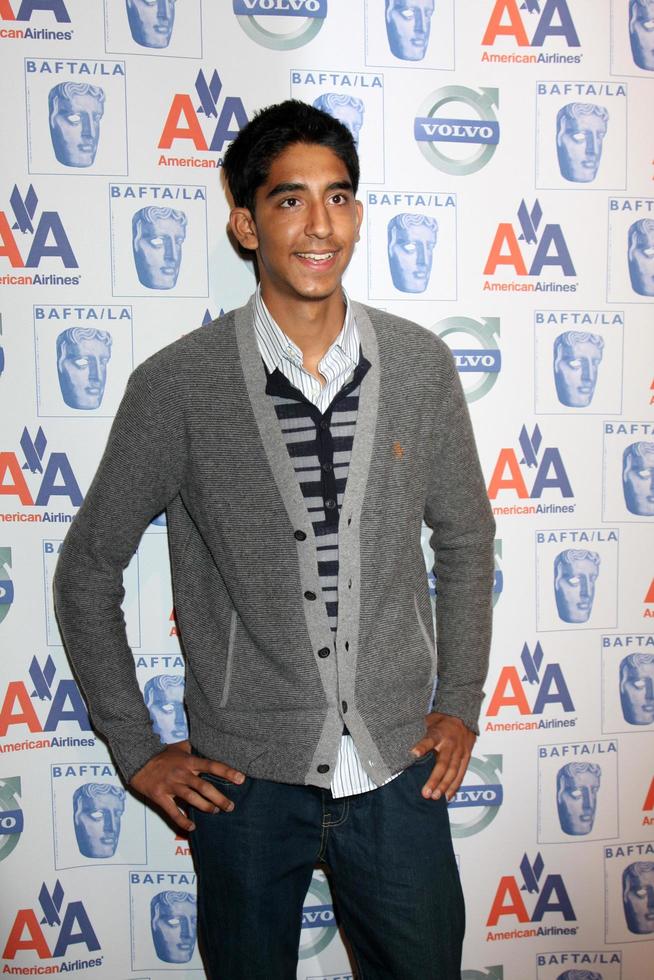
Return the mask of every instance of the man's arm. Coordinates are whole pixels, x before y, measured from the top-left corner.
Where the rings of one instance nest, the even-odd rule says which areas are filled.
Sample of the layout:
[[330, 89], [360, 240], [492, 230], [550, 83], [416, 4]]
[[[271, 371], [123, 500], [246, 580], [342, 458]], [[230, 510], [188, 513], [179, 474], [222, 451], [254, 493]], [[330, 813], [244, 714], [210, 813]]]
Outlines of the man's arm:
[[495, 524], [479, 462], [467, 405], [453, 360], [448, 351], [447, 360], [446, 391], [441, 411], [435, 422], [438, 430], [444, 433], [434, 463], [434, 472], [426, 502], [425, 521], [432, 529], [430, 544], [434, 551], [437, 582], [436, 614], [438, 657], [438, 683], [433, 711], [426, 718], [427, 733], [411, 750], [418, 756], [435, 749], [437, 762], [423, 790], [423, 796], [437, 798], [444, 794], [451, 800], [463, 779], [475, 741], [490, 648], [494, 567], [493, 547]]
[[129, 563], [148, 524], [178, 494], [184, 473], [186, 440], [179, 403], [170, 386], [153, 389], [144, 366], [133, 372], [114, 422], [100, 465], [85, 499], [68, 532], [58, 560], [54, 581], [55, 607], [63, 641], [86, 698], [95, 728], [106, 737], [123, 779], [166, 811], [184, 830], [192, 828], [173, 801], [177, 796], [203, 809], [228, 808], [228, 800], [198, 774], [204, 770], [239, 781], [239, 774], [220, 763], [191, 756], [188, 742], [162, 748], [139, 689], [121, 607], [124, 596], [123, 571]]

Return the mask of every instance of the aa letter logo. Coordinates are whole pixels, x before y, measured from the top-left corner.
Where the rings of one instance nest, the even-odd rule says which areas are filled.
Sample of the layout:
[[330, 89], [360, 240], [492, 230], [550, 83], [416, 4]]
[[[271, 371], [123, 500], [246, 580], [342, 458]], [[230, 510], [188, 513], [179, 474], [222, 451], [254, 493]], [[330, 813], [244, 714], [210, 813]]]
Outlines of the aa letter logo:
[[462, 176], [477, 172], [491, 160], [499, 143], [500, 128], [494, 109], [499, 106], [499, 89], [485, 88], [479, 91], [457, 85], [437, 89], [424, 101], [414, 122], [414, 136], [424, 157], [434, 166], [445, 173]]
[[6, 859], [17, 846], [24, 828], [23, 812], [20, 805], [21, 787], [21, 780], [20, 776], [0, 778], [0, 862]]
[[124, 62], [87, 60], [25, 59], [28, 159], [28, 172], [62, 175], [127, 175], [126, 71]]
[[538, 839], [540, 843], [582, 843], [586, 841], [606, 840], [618, 837], [618, 743], [615, 740], [538, 746]]
[[[78, 900], [66, 902], [63, 887], [58, 879], [51, 889], [43, 882], [38, 895], [39, 909], [29, 908], [19, 909], [10, 928], [2, 956], [6, 960], [13, 960], [18, 953], [31, 952], [36, 955], [41, 966], [47, 966], [41, 962], [67, 956], [72, 948], [76, 956], [95, 953], [101, 949], [100, 943], [84, 904]], [[89, 959], [70, 961], [57, 964], [58, 972], [101, 966], [102, 956]]]
[[[500, 493], [509, 492], [521, 500], [540, 499], [546, 490], [555, 491], [560, 498], [568, 499], [573, 497], [573, 490], [559, 449], [555, 447], [542, 447], [543, 436], [537, 424], [530, 435], [523, 424], [519, 436], [519, 450], [504, 447], [500, 451], [488, 487], [489, 500], [496, 500]], [[493, 508], [496, 513], [508, 513], [527, 514], [561, 512], [572, 512], [575, 505], [540, 504]]]
[[[223, 95], [223, 85], [219, 73], [214, 69], [210, 76], [199, 70], [195, 82], [195, 98], [187, 93], [178, 93], [174, 95], [158, 144], [159, 150], [191, 151], [221, 153], [247, 123], [248, 119], [242, 100], [235, 95]], [[193, 167], [217, 167], [223, 158], [209, 157], [186, 157]], [[176, 158], [171, 158], [162, 153], [158, 159], [159, 166], [171, 166]]]
[[[495, 0], [482, 40], [482, 46], [496, 48], [503, 53], [484, 51], [481, 56], [481, 62], [547, 63], [558, 60], [580, 62], [581, 54], [568, 53], [570, 49], [579, 49], [580, 41], [567, 0]], [[541, 50], [544, 46], [566, 53], [567, 57], [561, 57], [555, 53], [550, 54]], [[515, 52], [507, 55], [506, 51]]]
[[[9, 198], [10, 211], [0, 211], [0, 259], [4, 259], [12, 270], [39, 270], [44, 259], [48, 269], [78, 269], [79, 265], [61, 217], [57, 211], [44, 210], [39, 213], [39, 199], [34, 187], [30, 184], [24, 196], [15, 184]], [[0, 266], [0, 285], [79, 285], [80, 275], [62, 276], [37, 272], [25, 272], [21, 274], [5, 273], [7, 266], [4, 262]]]
[[104, 0], [105, 48], [106, 52], [188, 58], [202, 58], [202, 21], [201, 0], [185, 0], [179, 4], [174, 0], [127, 0], [123, 3], [116, 3], [111, 0]]
[[654, 843], [626, 843], [604, 847], [605, 882], [605, 939], [607, 943], [624, 942], [650, 942], [654, 936]]
[[537, 198], [530, 209], [523, 198], [517, 212], [517, 229], [512, 223], [499, 223], [482, 273], [486, 276], [496, 277], [500, 269], [510, 277], [518, 277], [496, 281], [485, 279], [483, 287], [484, 291], [503, 292], [545, 292], [575, 292], [578, 283], [554, 282], [539, 278], [556, 270], [557, 279], [566, 279], [577, 275], [575, 266], [560, 224], [543, 223], [543, 211]]
[[502, 363], [501, 353], [497, 341], [500, 335], [500, 319], [495, 317], [477, 319], [461, 316], [451, 316], [437, 323], [433, 329], [436, 334], [446, 341], [452, 352], [464, 391], [467, 403], [471, 403], [485, 396], [494, 386], [498, 378]]
[[503, 788], [500, 781], [502, 769], [502, 755], [490, 755], [482, 758], [472, 757], [469, 763], [465, 780], [449, 804], [448, 810], [452, 833], [454, 838], [471, 836], [485, 829], [496, 817], [503, 802]]
[[4, 621], [13, 603], [15, 592], [10, 570], [12, 565], [12, 550], [8, 547], [0, 547], [0, 624]]
[[490, 927], [500, 925], [511, 928], [507, 931], [487, 932], [487, 941], [522, 938], [546, 935], [575, 935], [577, 930], [576, 926], [563, 927], [551, 925], [533, 927], [533, 923], [542, 923], [546, 915], [549, 924], [554, 916], [558, 922], [576, 922], [576, 915], [563, 877], [559, 873], [544, 874], [545, 867], [542, 855], [538, 853], [532, 863], [525, 853], [519, 865], [521, 876], [520, 881], [514, 876], [503, 876], [497, 888], [486, 924]]
[[328, 0], [233, 0], [233, 10], [238, 22], [246, 34], [255, 42], [265, 47], [281, 51], [295, 49], [312, 41], [320, 31], [328, 13]]
[[[20, 440], [20, 455], [10, 451], [0, 451], [0, 496], [7, 498], [7, 503], [19, 504], [23, 507], [46, 507], [53, 497], [66, 499], [71, 507], [79, 507], [82, 502], [82, 496], [78, 483], [67, 455], [61, 452], [47, 452], [48, 440], [40, 425], [34, 436], [24, 427]], [[70, 515], [62, 514], [32, 514], [22, 519], [40, 522], [45, 519], [56, 520], [66, 523], [71, 519]]]
[[[38, 40], [72, 40], [73, 29], [51, 29], [72, 23], [64, 0], [0, 0], [0, 38]], [[34, 22], [40, 24], [47, 24], [48, 26], [32, 26], [32, 18], [35, 11], [37, 16]]]
[[368, 65], [402, 68], [443, 69], [450, 70], [454, 68], [454, 0], [365, 0], [365, 58]]
[[[91, 727], [86, 708], [76, 683], [72, 678], [57, 679], [56, 666], [49, 655], [43, 665], [34, 656], [29, 667], [30, 684], [23, 681], [9, 681], [0, 708], [0, 738], [23, 736], [26, 729], [30, 734], [55, 733], [62, 723], [73, 724], [75, 731], [91, 732]], [[44, 739], [28, 740], [18, 744], [14, 743], [14, 748], [46, 748], [79, 743], [93, 745], [95, 739], [79, 740], [72, 738], [52, 736]]]
[[544, 663], [544, 655], [541, 644], [537, 642], [532, 653], [527, 644], [523, 646], [520, 659], [523, 673], [513, 665], [504, 666], [501, 670], [489, 699], [485, 713], [488, 718], [496, 718], [501, 714], [503, 719], [508, 716], [514, 720], [517, 714], [519, 720], [487, 721], [485, 731], [503, 731], [507, 732], [572, 727], [576, 726], [576, 717], [534, 718], [545, 713], [549, 706], [556, 707], [558, 714], [572, 715], [575, 707], [560, 663]]
[[613, 628], [617, 626], [618, 569], [619, 530], [609, 528], [589, 528], [561, 530], [536, 531], [536, 621], [538, 631], [555, 631], [590, 628]]

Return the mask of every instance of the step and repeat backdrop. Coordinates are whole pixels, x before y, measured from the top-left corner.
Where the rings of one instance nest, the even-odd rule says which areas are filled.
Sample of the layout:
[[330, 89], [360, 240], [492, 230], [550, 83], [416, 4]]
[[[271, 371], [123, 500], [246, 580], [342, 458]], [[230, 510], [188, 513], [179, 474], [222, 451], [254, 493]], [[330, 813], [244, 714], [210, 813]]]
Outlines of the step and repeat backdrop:
[[[129, 373], [155, 350], [245, 301], [254, 286], [252, 265], [239, 257], [224, 233], [228, 212], [219, 169], [226, 147], [258, 107], [293, 96], [342, 119], [359, 145], [366, 218], [346, 283], [351, 296], [415, 320], [442, 337], [452, 349], [468, 399], [497, 524], [494, 641], [479, 738], [465, 782], [449, 809], [468, 910], [463, 980], [645, 980], [652, 975], [654, 928], [654, 157], [654, 3], [650, 0], [107, 0], [0, 0], [2, 172], [0, 186], [0, 861], [0, 969], [3, 975], [69, 974], [114, 980], [203, 976], [196, 938], [195, 878], [187, 842], [124, 790], [106, 747], [94, 733], [56, 628], [50, 588], [61, 542], [92, 478]], [[185, 738], [184, 675], [169, 579], [165, 517], [154, 520], [126, 572], [124, 613], [139, 683], [162, 744]], [[299, 979], [345, 980], [353, 975], [335, 922], [328, 880], [317, 870], [304, 906]]]

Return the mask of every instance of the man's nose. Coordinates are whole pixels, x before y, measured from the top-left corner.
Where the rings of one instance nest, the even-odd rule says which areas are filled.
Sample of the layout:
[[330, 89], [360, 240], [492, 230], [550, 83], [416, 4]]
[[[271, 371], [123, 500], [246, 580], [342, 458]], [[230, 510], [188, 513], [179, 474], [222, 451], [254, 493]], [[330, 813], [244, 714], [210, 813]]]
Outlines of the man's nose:
[[327, 238], [332, 232], [332, 224], [330, 215], [328, 209], [321, 200], [320, 202], [315, 202], [309, 206], [305, 231], [308, 236], [320, 238]]

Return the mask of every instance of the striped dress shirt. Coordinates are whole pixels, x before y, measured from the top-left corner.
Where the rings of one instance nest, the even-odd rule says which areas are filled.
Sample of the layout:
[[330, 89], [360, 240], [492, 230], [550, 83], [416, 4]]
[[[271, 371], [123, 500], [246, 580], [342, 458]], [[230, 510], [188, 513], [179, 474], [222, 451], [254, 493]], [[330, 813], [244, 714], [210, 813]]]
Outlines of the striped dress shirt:
[[[303, 352], [283, 331], [270, 314], [258, 289], [255, 295], [255, 329], [260, 353], [270, 376], [277, 370], [323, 415], [340, 391], [343, 395], [330, 418], [330, 430], [338, 448], [334, 451], [333, 474], [335, 482], [338, 513], [341, 507], [348, 472], [358, 404], [359, 384], [343, 393], [342, 389], [352, 382], [359, 361], [360, 345], [358, 330], [348, 297], [344, 292], [346, 312], [342, 330], [319, 363], [318, 371], [326, 379], [323, 385], [303, 367]], [[316, 425], [310, 409], [298, 399], [279, 392], [272, 395], [282, 430], [312, 521], [318, 542], [320, 582], [331, 628], [337, 633], [338, 521], [329, 518], [322, 495], [313, 497], [313, 486], [320, 481], [320, 462], [316, 453], [297, 452], [298, 443], [307, 446], [307, 433], [316, 434]], [[332, 795], [337, 798], [369, 791], [377, 788], [363, 769], [351, 735], [343, 734], [331, 786]]]

